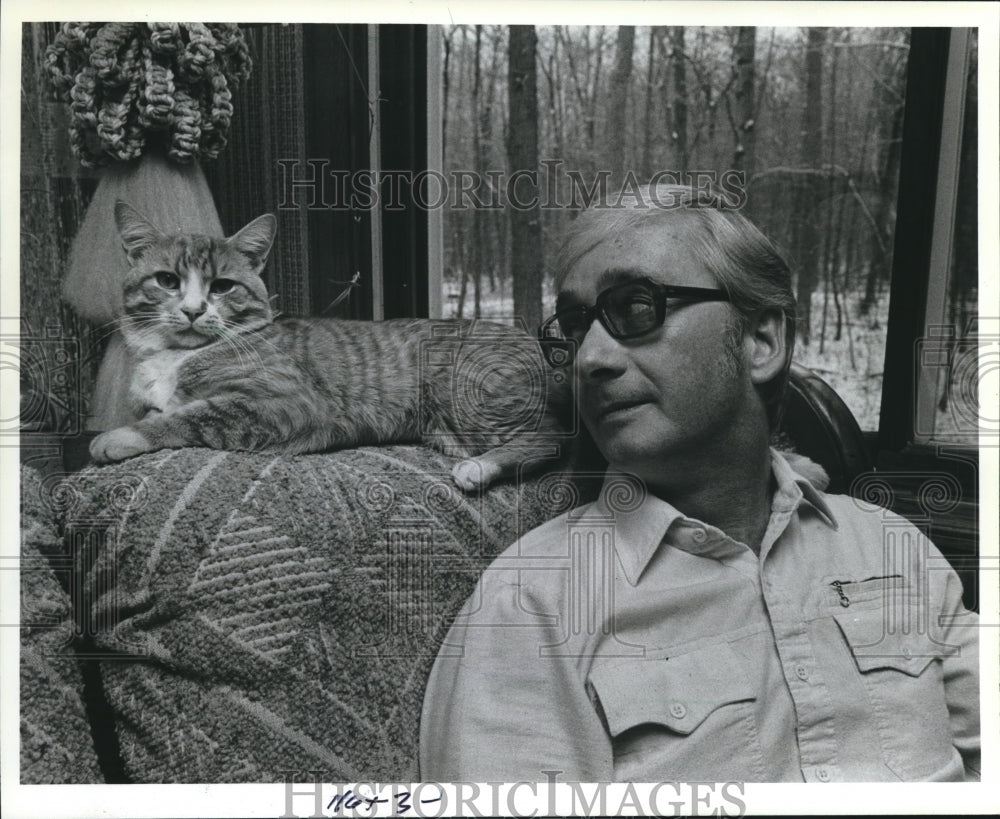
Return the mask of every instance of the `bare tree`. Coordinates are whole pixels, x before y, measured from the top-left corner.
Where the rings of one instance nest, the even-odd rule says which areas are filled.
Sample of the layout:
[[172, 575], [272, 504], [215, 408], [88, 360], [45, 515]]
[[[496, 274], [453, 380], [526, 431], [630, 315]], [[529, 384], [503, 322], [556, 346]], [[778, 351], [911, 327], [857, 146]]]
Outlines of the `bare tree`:
[[897, 44], [897, 48], [888, 48], [883, 52], [886, 58], [872, 76], [873, 105], [871, 111], [869, 130], [875, 137], [876, 145], [870, 153], [873, 159], [875, 184], [878, 195], [875, 218], [877, 228], [872, 232], [868, 254], [869, 262], [864, 294], [859, 305], [860, 315], [868, 315], [875, 304], [880, 286], [888, 282], [891, 261], [890, 257], [895, 216], [895, 194], [898, 178], [901, 154], [905, 83], [905, 66], [908, 49]]
[[[467, 212], [460, 210], [456, 212], [453, 238], [456, 260], [460, 273], [460, 282], [456, 313], [459, 318], [463, 318], [468, 285], [469, 266], [476, 263], [477, 252], [473, 249], [471, 263], [468, 248], [471, 243], [469, 239]], [[460, 99], [464, 97], [467, 84], [467, 71], [463, 71], [460, 65], [459, 70], [459, 86], [457, 94]], [[468, 30], [466, 26], [460, 26], [462, 34], [461, 51], [463, 62], [467, 65], [468, 61], [464, 59], [467, 53], [468, 37]], [[475, 106], [475, 98], [473, 98], [473, 109]]]
[[626, 123], [626, 109], [628, 98], [628, 91], [632, 76], [635, 28], [630, 26], [618, 26], [615, 66], [610, 78], [604, 146], [605, 167], [611, 171], [613, 180], [620, 182], [624, 179], [625, 159], [624, 139]]
[[689, 164], [688, 147], [688, 127], [687, 106], [688, 94], [685, 55], [685, 30], [683, 26], [671, 28], [670, 39], [670, 61], [673, 68], [672, 128], [671, 137], [674, 144], [677, 165], [679, 169], [687, 169]]
[[[508, 164], [513, 173], [520, 170], [533, 171], [538, 168], [538, 119], [536, 59], [537, 41], [534, 26], [511, 26], [509, 44], [508, 89], [510, 124], [507, 136]], [[537, 185], [524, 184], [531, 181], [523, 177], [515, 192], [519, 201], [508, 204], [511, 230], [511, 274], [513, 283], [514, 311], [531, 329], [541, 323], [542, 289], [542, 237]]]
[[644, 178], [648, 179], [653, 171], [652, 146], [652, 128], [654, 116], [654, 92], [658, 90], [657, 78], [659, 74], [656, 61], [656, 42], [660, 27], [652, 26], [649, 32], [647, 67], [644, 95], [643, 135], [641, 161], [641, 171]]
[[[801, 162], [803, 167], [819, 167], [822, 163], [823, 136], [822, 131], [823, 106], [822, 85], [823, 52], [826, 36], [826, 28], [812, 27], [807, 32], [805, 103], [801, 136]], [[800, 266], [797, 285], [797, 297], [800, 322], [799, 327], [803, 344], [808, 347], [811, 335], [811, 298], [818, 282], [819, 252], [819, 230], [813, 216], [816, 212], [815, 190], [808, 186], [804, 186], [801, 193], [798, 212], [806, 217], [799, 222], [798, 238]]]
[[[482, 84], [482, 46], [483, 34], [481, 25], [475, 25], [475, 52], [473, 98], [473, 149], [475, 168], [480, 181], [477, 187], [477, 192], [481, 201], [484, 190], [482, 182], [486, 169], [484, 137], [488, 135], [488, 123], [484, 129], [484, 113], [488, 117], [488, 107], [483, 103]], [[485, 212], [477, 206], [473, 213], [474, 247], [474, 268], [472, 272], [474, 288], [474, 317], [481, 317], [482, 289], [482, 274], [487, 258], [487, 236]]]
[[579, 116], [582, 121], [584, 137], [583, 149], [586, 156], [592, 159], [595, 146], [598, 95], [603, 59], [604, 31], [603, 27], [598, 27], [595, 43], [591, 42], [591, 26], [586, 26], [583, 31], [582, 66], [573, 42], [563, 27], [556, 28], [557, 39], [562, 44], [579, 109]]
[[755, 63], [756, 27], [739, 27], [733, 55], [735, 82], [735, 97], [736, 107], [734, 128], [736, 141], [733, 159], [733, 167], [738, 170], [744, 170], [749, 178], [754, 170], [756, 132]]
[[548, 54], [547, 59], [539, 60], [539, 64], [546, 80], [547, 90], [547, 111], [553, 149], [553, 156], [561, 158], [565, 155], [564, 118], [564, 109], [562, 93], [560, 52], [560, 41], [557, 37], [553, 42], [552, 51]]

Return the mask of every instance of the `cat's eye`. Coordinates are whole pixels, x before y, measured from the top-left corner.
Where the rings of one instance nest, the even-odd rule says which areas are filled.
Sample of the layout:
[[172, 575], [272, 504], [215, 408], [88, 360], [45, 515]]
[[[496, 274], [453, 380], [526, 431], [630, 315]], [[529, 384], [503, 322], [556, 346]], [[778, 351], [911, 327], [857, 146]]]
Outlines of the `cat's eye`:
[[156, 283], [167, 290], [175, 290], [179, 288], [180, 280], [176, 274], [164, 271], [160, 271], [155, 274]]
[[232, 280], [223, 278], [217, 278], [210, 283], [209, 292], [215, 295], [222, 295], [231, 292], [236, 285], [236, 282]]

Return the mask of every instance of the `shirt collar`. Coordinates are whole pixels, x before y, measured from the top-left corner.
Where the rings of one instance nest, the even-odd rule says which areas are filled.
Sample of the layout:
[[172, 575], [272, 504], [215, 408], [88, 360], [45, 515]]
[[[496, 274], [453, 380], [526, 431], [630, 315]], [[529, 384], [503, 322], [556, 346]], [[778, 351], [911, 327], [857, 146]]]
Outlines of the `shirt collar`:
[[772, 470], [777, 486], [772, 502], [772, 513], [795, 510], [804, 501], [816, 509], [822, 519], [835, 530], [839, 527], [835, 517], [826, 501], [823, 492], [811, 483], [809, 479], [796, 472], [780, 452], [772, 448], [771, 453]]
[[[609, 471], [605, 476], [600, 495], [594, 503], [571, 514], [572, 522], [599, 525], [603, 523], [614, 526], [614, 545], [628, 582], [635, 586], [662, 542], [672, 524], [685, 516], [668, 502], [650, 493], [637, 476]], [[779, 452], [771, 449], [772, 470], [777, 487], [772, 500], [772, 518], [779, 514], [793, 512], [803, 501], [814, 507], [827, 524], [836, 529], [837, 523], [822, 493], [804, 477], [796, 473]]]
[[579, 515], [579, 524], [614, 526], [614, 546], [629, 583], [635, 586], [674, 521], [683, 517], [682, 513], [667, 502], [649, 492], [641, 479], [633, 475], [609, 471], [605, 476], [600, 494], [595, 502], [571, 514], [571, 519]]

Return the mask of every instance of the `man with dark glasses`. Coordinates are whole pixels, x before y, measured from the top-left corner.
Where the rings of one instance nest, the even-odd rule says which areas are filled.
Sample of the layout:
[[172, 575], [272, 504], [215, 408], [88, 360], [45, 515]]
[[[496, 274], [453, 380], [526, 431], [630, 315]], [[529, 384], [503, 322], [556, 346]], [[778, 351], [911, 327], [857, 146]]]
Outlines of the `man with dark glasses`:
[[936, 548], [914, 527], [883, 509], [823, 493], [769, 446], [780, 416], [795, 335], [795, 305], [788, 266], [761, 232], [724, 202], [708, 208], [682, 187], [639, 190], [625, 209], [591, 209], [573, 221], [559, 255], [557, 311], [538, 329], [545, 360], [577, 378], [580, 415], [609, 465], [600, 498], [527, 534], [491, 564], [445, 640], [428, 684], [421, 728], [421, 777], [438, 781], [829, 781], [958, 780], [978, 777], [979, 734], [976, 617], [962, 608], [960, 583]]

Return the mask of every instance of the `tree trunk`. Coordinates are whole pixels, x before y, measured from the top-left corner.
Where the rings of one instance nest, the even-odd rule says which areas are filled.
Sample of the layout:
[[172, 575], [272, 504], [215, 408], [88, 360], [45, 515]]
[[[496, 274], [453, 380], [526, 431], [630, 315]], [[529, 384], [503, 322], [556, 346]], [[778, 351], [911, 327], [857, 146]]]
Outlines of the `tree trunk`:
[[617, 185], [623, 181], [625, 168], [625, 149], [626, 109], [633, 65], [634, 41], [635, 29], [631, 26], [618, 26], [615, 67], [610, 77], [608, 109], [604, 139], [605, 167], [611, 171], [611, 180]]
[[560, 70], [558, 56], [560, 39], [556, 37], [554, 41], [553, 52], [549, 55], [546, 76], [548, 91], [548, 111], [553, 143], [553, 157], [565, 158], [565, 151], [561, 95], [562, 91], [559, 74]]
[[[442, 122], [441, 126], [442, 144], [441, 156], [445, 159], [448, 155], [447, 148], [448, 126], [449, 122], [448, 109], [450, 94], [451, 55], [453, 46], [452, 40], [457, 27], [453, 26], [446, 32], [442, 30], [443, 59], [442, 76]], [[444, 254], [443, 286], [448, 282], [456, 269], [455, 258], [456, 243], [445, 241]]]
[[673, 69], [674, 92], [672, 108], [673, 114], [673, 129], [671, 136], [679, 171], [688, 171], [687, 106], [688, 91], [687, 86], [684, 44], [685, 30], [683, 26], [671, 28], [671, 61]]
[[644, 180], [648, 180], [653, 172], [653, 163], [651, 154], [652, 126], [654, 105], [653, 96], [656, 74], [654, 57], [657, 31], [657, 27], [650, 27], [648, 50], [648, 58], [644, 105], [645, 109], [643, 123], [643, 137], [641, 167], [641, 172]]
[[[521, 170], [538, 171], [538, 124], [536, 60], [537, 40], [534, 26], [511, 26], [509, 32], [508, 92], [509, 97], [508, 166], [513, 174]], [[542, 321], [542, 242], [538, 187], [522, 178], [515, 191], [519, 202], [527, 204], [533, 199], [533, 204], [527, 207], [512, 203], [507, 204], [511, 228], [511, 270], [515, 315], [524, 321], [529, 331], [533, 331]]]
[[446, 35], [442, 31], [443, 43], [442, 94], [442, 156], [447, 155], [448, 109], [450, 90], [450, 61], [452, 49], [452, 40], [455, 30], [453, 26]]
[[[472, 124], [473, 130], [473, 147], [475, 170], [479, 175], [480, 183], [477, 187], [477, 195], [481, 201], [483, 190], [482, 180], [485, 169], [484, 150], [481, 131], [482, 121], [481, 67], [482, 53], [482, 26], [478, 24], [475, 28], [475, 49], [474, 78], [472, 99], [474, 116]], [[474, 252], [473, 257], [474, 317], [479, 318], [481, 314], [482, 273], [485, 261], [485, 250], [486, 232], [484, 222], [484, 214], [479, 207], [473, 210], [473, 234]]]
[[[890, 276], [892, 235], [894, 231], [895, 205], [901, 150], [901, 141], [903, 122], [905, 83], [905, 60], [900, 62], [892, 86], [882, 71], [874, 79], [873, 99], [877, 101], [874, 106], [879, 113], [876, 134], [878, 145], [876, 176], [878, 180], [879, 197], [875, 218], [878, 235], [872, 235], [869, 254], [870, 262], [867, 276], [864, 295], [859, 306], [859, 315], [866, 316], [875, 305], [881, 284], [888, 282]], [[891, 116], [884, 115], [891, 111]]]
[[[490, 148], [493, 144], [494, 107], [498, 75], [500, 70], [503, 33], [501, 27], [495, 26], [490, 40], [491, 54], [486, 89], [485, 102], [480, 113], [480, 127], [481, 165], [476, 169], [484, 179], [490, 163]], [[495, 236], [492, 226], [492, 212], [481, 212], [484, 268], [488, 275], [490, 292], [496, 292], [498, 265], [500, 260], [498, 246], [494, 240]], [[482, 201], [494, 201], [493, 187], [487, 184], [482, 195]]]
[[595, 145], [597, 116], [601, 73], [603, 64], [604, 46], [604, 27], [600, 25], [597, 29], [597, 38], [593, 50], [595, 61], [593, 67], [593, 73], [591, 73], [589, 26], [587, 32], [588, 58], [587, 67], [588, 73], [589, 105], [587, 115], [588, 146], [592, 151]]
[[734, 152], [733, 167], [737, 170], [745, 170], [748, 180], [754, 171], [756, 111], [755, 98], [755, 53], [756, 27], [739, 27], [736, 44], [734, 48], [734, 59], [736, 112], [737, 142]]
[[[818, 282], [820, 255], [818, 227], [815, 220], [818, 210], [814, 195], [815, 189], [810, 186], [802, 186], [798, 213], [804, 215], [798, 238], [800, 266], [797, 288], [798, 311], [800, 319], [799, 330], [803, 344], [808, 347], [811, 335], [811, 298]], [[825, 28], [809, 28], [808, 32], [806, 58], [806, 97], [801, 138], [801, 165], [805, 168], [819, 167], [822, 163], [822, 85], [823, 49], [826, 32]]]

